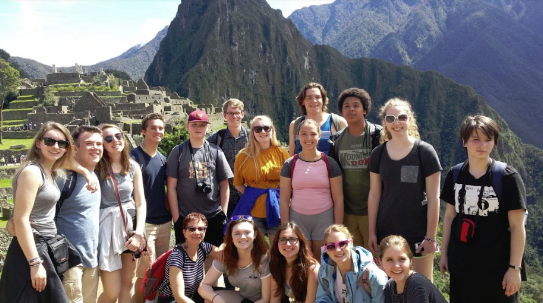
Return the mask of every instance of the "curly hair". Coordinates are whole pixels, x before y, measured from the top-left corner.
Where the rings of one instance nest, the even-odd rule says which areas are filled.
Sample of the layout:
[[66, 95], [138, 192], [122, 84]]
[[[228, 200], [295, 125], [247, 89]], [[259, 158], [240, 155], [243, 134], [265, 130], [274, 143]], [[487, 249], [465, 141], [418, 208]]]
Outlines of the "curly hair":
[[148, 125], [149, 120], [154, 120], [156, 119], [162, 121], [164, 125], [165, 124], [165, 120], [163, 115], [159, 113], [149, 113], [143, 118], [141, 126], [142, 128], [142, 130], [146, 130]]
[[183, 223], [183, 229], [185, 229], [187, 228], [189, 223], [194, 220], [195, 221], [204, 223], [205, 226], [208, 226], [208, 222], [206, 218], [203, 214], [195, 212], [191, 212], [184, 218]]
[[362, 104], [365, 111], [364, 117], [370, 112], [372, 104], [371, 98], [369, 94], [364, 89], [356, 88], [350, 88], [343, 91], [342, 91], [338, 98], [338, 108], [340, 113], [341, 113], [343, 108], [343, 104], [346, 98], [350, 97], [354, 97], [359, 98]]
[[253, 220], [240, 219], [236, 221], [231, 221], [228, 225], [224, 239], [225, 247], [223, 252], [224, 256], [224, 263], [226, 267], [227, 275], [233, 275], [237, 271], [238, 267], [239, 255], [236, 247], [233, 242], [233, 236], [232, 234], [234, 226], [240, 223], [246, 222], [250, 223], [253, 227], [253, 231], [256, 233], [254, 239], [253, 243], [253, 247], [251, 251], [251, 256], [252, 262], [256, 271], [259, 269], [262, 258], [266, 253], [268, 249], [268, 245], [264, 239], [264, 235], [255, 224]]
[[307, 115], [307, 111], [303, 103], [305, 99], [306, 95], [306, 91], [309, 89], [315, 88], [319, 89], [320, 93], [321, 93], [323, 105], [322, 106], [322, 112], [326, 112], [328, 108], [329, 99], [326, 91], [322, 85], [318, 83], [311, 82], [311, 83], [306, 84], [300, 91], [296, 99], [297, 102], [302, 111], [302, 115]]
[[[111, 124], [102, 124], [98, 126], [102, 131], [102, 132], [106, 129], [110, 128], [114, 128], [118, 130], [122, 134], [124, 145], [123, 151], [121, 153], [121, 157], [120, 161], [122, 166], [121, 175], [127, 175], [130, 171], [130, 158], [127, 144], [129, 144], [122, 130], [118, 126]], [[103, 156], [97, 165], [96, 168], [99, 174], [99, 179], [102, 181], [110, 178], [109, 167], [111, 165], [111, 161], [109, 157], [108, 152], [104, 146]]]
[[388, 141], [393, 137], [390, 132], [387, 128], [387, 123], [385, 122], [385, 118], [387, 110], [391, 107], [395, 107], [402, 108], [407, 114], [410, 118], [409, 124], [407, 132], [409, 136], [420, 139], [420, 136], [415, 115], [409, 102], [398, 98], [393, 98], [389, 100], [381, 107], [379, 115], [381, 117], [383, 125], [383, 130], [381, 138], [381, 143]]
[[270, 262], [269, 266], [272, 277], [276, 282], [277, 288], [274, 295], [276, 296], [280, 296], [285, 292], [286, 270], [287, 262], [285, 258], [280, 252], [278, 247], [280, 233], [285, 230], [292, 229], [298, 238], [299, 242], [299, 249], [297, 257], [292, 266], [291, 278], [289, 282], [288, 282], [291, 287], [296, 301], [301, 302], [305, 301], [307, 293], [307, 282], [309, 273], [309, 269], [317, 263], [317, 260], [313, 257], [309, 242], [301, 229], [296, 223], [290, 221], [279, 226], [276, 230], [276, 235], [269, 251], [270, 257]]

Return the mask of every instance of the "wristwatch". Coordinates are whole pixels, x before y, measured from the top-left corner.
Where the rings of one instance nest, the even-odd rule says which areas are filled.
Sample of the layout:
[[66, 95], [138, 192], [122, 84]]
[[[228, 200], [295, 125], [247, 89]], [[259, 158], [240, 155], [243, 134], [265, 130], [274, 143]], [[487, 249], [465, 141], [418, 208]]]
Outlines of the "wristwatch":
[[509, 265], [509, 268], [512, 268], [518, 271], [519, 271], [523, 268], [521, 266]]

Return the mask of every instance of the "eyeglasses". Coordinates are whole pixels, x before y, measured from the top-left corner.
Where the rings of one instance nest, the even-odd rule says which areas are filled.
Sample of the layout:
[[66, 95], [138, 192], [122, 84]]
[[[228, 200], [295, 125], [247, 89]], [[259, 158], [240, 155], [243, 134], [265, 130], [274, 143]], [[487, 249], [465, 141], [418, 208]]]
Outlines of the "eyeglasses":
[[197, 226], [199, 227], [193, 226], [189, 226], [185, 228], [187, 229], [192, 233], [193, 233], [197, 230], [201, 232], [205, 232], [207, 230], [207, 226]]
[[261, 133], [262, 131], [266, 132], [270, 132], [271, 130], [271, 126], [254, 126], [254, 131], [257, 133]]
[[115, 136], [108, 136], [104, 137], [104, 141], [108, 142], [106, 143], [111, 143], [114, 139], [115, 138], [117, 140], [122, 140], [123, 136], [121, 133], [117, 133], [115, 134], [113, 135]]
[[48, 146], [54, 146], [56, 142], [57, 143], [59, 148], [65, 149], [70, 145], [69, 141], [65, 140], [58, 140], [48, 137], [42, 137], [41, 139], [43, 140], [45, 145]]
[[327, 251], [333, 251], [337, 249], [337, 247], [341, 248], [342, 249], [346, 247], [349, 243], [352, 240], [348, 239], [346, 240], [345, 240], [334, 243], [325, 244], [324, 246]]
[[397, 120], [396, 119], [400, 122], [405, 122], [407, 121], [409, 116], [406, 114], [401, 114], [397, 116], [391, 115], [386, 115], [385, 117], [385, 121], [388, 123], [393, 123]]
[[299, 242], [299, 238], [294, 237], [286, 238], [282, 237], [284, 238], [279, 238], [278, 243], [281, 245], [286, 245], [288, 241], [291, 245], [294, 245], [298, 243]]
[[240, 112], [226, 112], [227, 115], [234, 116], [240, 116], [244, 113]]

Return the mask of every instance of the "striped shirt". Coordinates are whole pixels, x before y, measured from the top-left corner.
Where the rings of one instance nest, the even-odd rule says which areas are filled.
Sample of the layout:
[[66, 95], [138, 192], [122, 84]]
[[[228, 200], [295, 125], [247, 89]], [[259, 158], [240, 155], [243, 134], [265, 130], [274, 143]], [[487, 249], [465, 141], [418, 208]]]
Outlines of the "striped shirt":
[[174, 249], [167, 260], [164, 280], [161, 285], [162, 291], [160, 292], [160, 296], [167, 297], [174, 297], [171, 289], [169, 275], [169, 267], [174, 266], [180, 268], [182, 271], [186, 296], [190, 298], [197, 290], [204, 276], [204, 261], [211, 252], [213, 248], [213, 245], [205, 242], [202, 242], [199, 246], [197, 253], [197, 260], [195, 261], [189, 258], [188, 254], [181, 248]]

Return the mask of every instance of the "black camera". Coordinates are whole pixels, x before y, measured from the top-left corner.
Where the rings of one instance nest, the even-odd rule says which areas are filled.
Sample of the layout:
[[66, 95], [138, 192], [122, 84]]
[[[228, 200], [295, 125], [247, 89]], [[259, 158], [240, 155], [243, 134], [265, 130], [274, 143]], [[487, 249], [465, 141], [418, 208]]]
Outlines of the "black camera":
[[196, 192], [198, 193], [202, 193], [207, 194], [211, 193], [212, 189], [210, 185], [204, 182], [200, 183], [197, 183]]

